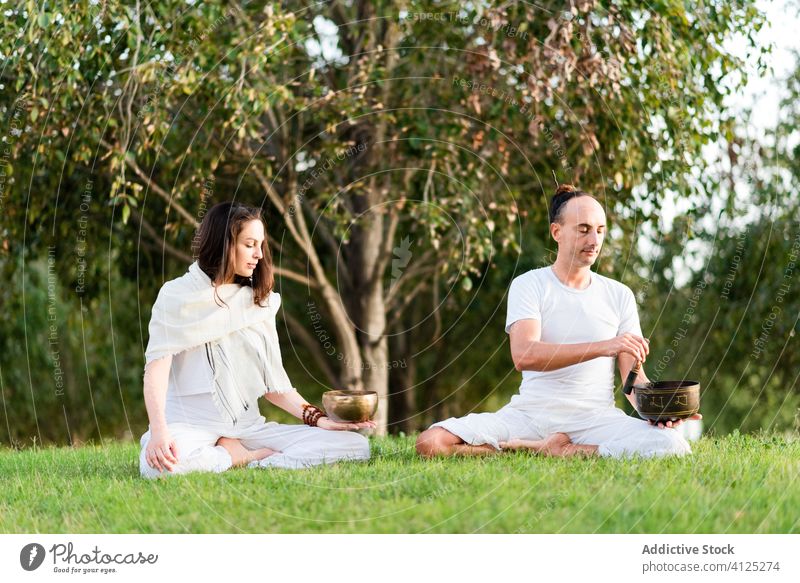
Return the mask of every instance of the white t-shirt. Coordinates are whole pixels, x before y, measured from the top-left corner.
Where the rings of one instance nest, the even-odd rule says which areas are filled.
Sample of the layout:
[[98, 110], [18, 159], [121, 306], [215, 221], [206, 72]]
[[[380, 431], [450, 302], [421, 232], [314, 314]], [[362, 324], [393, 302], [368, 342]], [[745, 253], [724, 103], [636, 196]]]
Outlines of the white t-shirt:
[[211, 393], [214, 389], [214, 382], [213, 375], [206, 345], [201, 345], [182, 352], [173, 356], [169, 380], [168, 392], [182, 395], [194, 395], [204, 393]]
[[[214, 387], [213, 373], [207, 355], [207, 350], [205, 344], [173, 355], [165, 406], [165, 415], [168, 423], [182, 423], [203, 424], [222, 423], [223, 417], [214, 404], [212, 394]], [[182, 388], [180, 395], [177, 386]]]
[[[505, 331], [509, 332], [512, 324], [521, 319], [533, 319], [541, 321], [541, 341], [546, 343], [569, 344], [607, 340], [627, 332], [642, 335], [634, 295], [630, 288], [619, 282], [592, 272], [589, 286], [582, 290], [571, 288], [561, 283], [550, 266], [529, 271], [515, 278], [509, 289], [508, 308]], [[613, 406], [614, 374], [615, 357], [601, 357], [552, 371], [523, 371], [520, 393], [512, 398], [511, 405], [522, 407], [592, 408]]]

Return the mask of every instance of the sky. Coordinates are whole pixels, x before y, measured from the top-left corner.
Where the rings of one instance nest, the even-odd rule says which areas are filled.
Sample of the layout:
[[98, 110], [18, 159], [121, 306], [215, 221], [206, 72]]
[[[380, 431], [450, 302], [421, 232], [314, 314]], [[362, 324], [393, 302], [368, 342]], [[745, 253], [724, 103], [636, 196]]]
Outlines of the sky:
[[[755, 37], [763, 46], [771, 42], [775, 45], [769, 62], [774, 70], [765, 76], [758, 75], [753, 64], [749, 67], [750, 77], [745, 91], [732, 97], [731, 106], [742, 108], [758, 103], [749, 122], [758, 128], [774, 126], [778, 118], [781, 81], [797, 66], [791, 50], [800, 51], [800, 18], [798, 14], [800, 2], [796, 1], [777, 0], [772, 2], [764, 1], [758, 2], [758, 7], [768, 15], [768, 24]], [[730, 48], [735, 54], [744, 57], [744, 51], [740, 49], [742, 43], [731, 43]]]

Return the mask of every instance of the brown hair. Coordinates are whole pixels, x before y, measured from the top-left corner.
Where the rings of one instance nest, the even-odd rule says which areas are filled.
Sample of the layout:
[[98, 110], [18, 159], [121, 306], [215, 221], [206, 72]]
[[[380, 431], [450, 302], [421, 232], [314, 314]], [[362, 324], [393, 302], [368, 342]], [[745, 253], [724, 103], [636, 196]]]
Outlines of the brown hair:
[[267, 298], [274, 287], [274, 272], [270, 250], [266, 239], [261, 243], [262, 258], [257, 264], [252, 276], [248, 278], [235, 274], [234, 257], [237, 239], [245, 223], [255, 220], [261, 221], [266, 234], [266, 226], [264, 222], [261, 209], [233, 201], [220, 203], [211, 208], [202, 221], [193, 244], [199, 267], [217, 284], [232, 280], [236, 283], [253, 286], [254, 303], [260, 305]]
[[556, 192], [552, 198], [550, 208], [549, 215], [551, 223], [562, 223], [561, 210], [569, 200], [582, 196], [591, 196], [590, 194], [581, 190], [577, 189], [571, 184], [563, 184], [558, 186]]

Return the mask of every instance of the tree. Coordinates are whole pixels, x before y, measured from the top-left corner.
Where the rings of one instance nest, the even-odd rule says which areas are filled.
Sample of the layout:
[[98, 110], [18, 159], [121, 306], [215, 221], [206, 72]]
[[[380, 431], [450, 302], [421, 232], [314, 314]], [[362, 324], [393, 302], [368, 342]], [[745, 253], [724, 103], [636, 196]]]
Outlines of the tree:
[[[796, 347], [800, 325], [800, 302], [797, 291], [800, 271], [800, 235], [797, 228], [800, 211], [800, 167], [798, 161], [797, 130], [800, 125], [800, 67], [786, 80], [777, 126], [756, 132], [744, 122], [738, 123], [728, 139], [721, 141], [724, 163], [718, 178], [723, 195], [716, 198], [717, 209], [705, 204], [706, 218], [702, 211], [679, 217], [672, 231], [666, 234], [655, 262], [646, 296], [641, 298], [654, 333], [651, 345], [660, 347], [648, 358], [651, 372], [662, 378], [700, 378], [706, 427], [718, 432], [733, 430], [800, 430], [800, 397], [797, 371], [800, 364]], [[688, 239], [702, 244], [695, 246], [697, 256], [686, 266]], [[676, 287], [673, 274], [689, 270], [690, 276], [684, 285]]]
[[[165, 280], [175, 276], [191, 257], [188, 249], [199, 219], [211, 203], [233, 197], [266, 207], [280, 288], [288, 299], [283, 315], [292, 341], [300, 342], [331, 385], [376, 390], [382, 398], [377, 420], [386, 430], [390, 372], [409, 359], [416, 339], [433, 331], [433, 351], [449, 341], [440, 327], [445, 309], [458, 313], [471, 304], [496, 255], [519, 254], [521, 233], [530, 219], [540, 231], [554, 180], [577, 182], [596, 193], [621, 220], [620, 256], [630, 253], [643, 199], [658, 207], [666, 184], [684, 197], [704, 187], [706, 176], [693, 176], [693, 167], [703, 168], [700, 149], [731, 124], [723, 110], [724, 86], [740, 62], [723, 48], [727, 38], [757, 29], [764, 20], [751, 1], [713, 2], [695, 6], [586, 1], [544, 4], [343, 2], [296, 4], [203, 2], [196, 5], [166, 0], [151, 3], [19, 4], [0, 25], [5, 60], [1, 88], [7, 118], [20, 111], [29, 127], [16, 136], [6, 163], [15, 173], [13, 212], [5, 219], [9, 256], [52, 243], [61, 257], [74, 255], [76, 223], [60, 220], [88, 206], [89, 240], [81, 258], [95, 269], [113, 241], [123, 274], [136, 280], [140, 263], [160, 261]], [[74, 284], [86, 272], [77, 261], [59, 261], [60, 276]], [[145, 298], [155, 297], [149, 283], [137, 279]], [[37, 195], [52, 190], [57, 199]]]

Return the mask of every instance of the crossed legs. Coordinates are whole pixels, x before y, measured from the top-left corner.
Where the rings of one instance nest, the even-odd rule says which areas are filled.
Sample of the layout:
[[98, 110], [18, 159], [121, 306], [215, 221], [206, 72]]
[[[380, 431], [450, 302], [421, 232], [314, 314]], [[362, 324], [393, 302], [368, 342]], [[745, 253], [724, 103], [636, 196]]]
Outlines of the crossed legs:
[[245, 447], [238, 438], [220, 437], [215, 444], [222, 447], [228, 452], [231, 457], [233, 467], [235, 467], [249, 464], [251, 462], [261, 460], [277, 452], [269, 448], [261, 448], [252, 450]]
[[465, 443], [463, 439], [441, 427], [431, 427], [420, 434], [416, 442], [416, 450], [422, 457], [448, 456], [455, 455], [479, 455], [483, 456], [498, 453], [498, 450], [492, 446], [487, 444], [479, 445], [470, 445]]
[[234, 432], [224, 428], [210, 428], [184, 423], [169, 424], [170, 433], [176, 442], [178, 451], [178, 462], [171, 471], [159, 471], [151, 467], [145, 458], [146, 447], [150, 437], [149, 429], [140, 440], [140, 472], [143, 477], [150, 478], [200, 471], [223, 472], [234, 466], [253, 466], [296, 469], [343, 460], [367, 460], [370, 456], [369, 442], [365, 436], [353, 432], [339, 431], [327, 431], [319, 428], [302, 425], [281, 425], [273, 422], [267, 423], [261, 418], [246, 427], [239, 428]]
[[460, 418], [451, 418], [435, 424], [421, 433], [416, 443], [416, 451], [424, 457], [462, 455], [473, 456], [493, 455], [508, 450], [528, 450], [541, 455], [552, 456], [598, 455], [598, 447], [594, 445], [573, 443], [569, 436], [562, 432], [547, 432], [547, 428], [531, 416], [515, 408], [507, 406], [494, 413], [472, 413]]
[[422, 432], [416, 443], [416, 450], [422, 457], [450, 456], [454, 455], [477, 456], [482, 456], [518, 450], [527, 450], [544, 456], [561, 457], [566, 457], [578, 455], [587, 456], [598, 455], [598, 446], [574, 444], [566, 433], [555, 433], [545, 438], [537, 440], [523, 439], [511, 439], [499, 442], [500, 450], [488, 444], [472, 445], [465, 443], [463, 439], [441, 427], [433, 427]]
[[528, 450], [542, 455], [555, 457], [586, 456], [592, 456], [599, 455], [597, 445], [589, 445], [575, 444], [566, 433], [555, 433], [541, 440], [512, 439], [508, 441], [499, 443], [504, 450]]
[[612, 407], [584, 411], [576, 410], [574, 414], [554, 421], [544, 413], [539, 415], [520, 411], [507, 406], [495, 413], [475, 413], [459, 418], [451, 418], [435, 424], [420, 434], [416, 446], [418, 453], [425, 457], [459, 455], [491, 455], [507, 450], [527, 450], [540, 455], [560, 457], [577, 456], [598, 456], [618, 458], [634, 456], [653, 457], [690, 454], [692, 448], [675, 429], [655, 427], [642, 420], [626, 415], [622, 410]]

